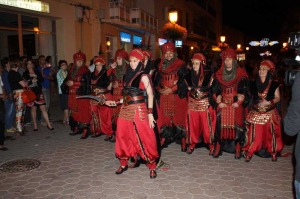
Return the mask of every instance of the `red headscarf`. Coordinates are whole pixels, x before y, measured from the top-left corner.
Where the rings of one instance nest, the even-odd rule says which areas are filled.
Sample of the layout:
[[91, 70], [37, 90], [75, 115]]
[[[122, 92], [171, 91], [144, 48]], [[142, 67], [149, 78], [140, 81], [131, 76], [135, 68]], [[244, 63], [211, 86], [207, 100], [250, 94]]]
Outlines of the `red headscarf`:
[[134, 49], [130, 52], [129, 57], [134, 57], [141, 61], [144, 60], [144, 54], [142, 50], [140, 49], [136, 49], [138, 48]]
[[121, 57], [121, 58], [126, 60], [127, 62], [128, 60], [128, 54], [124, 49], [120, 49], [116, 51], [115, 54], [115, 60], [116, 62], [117, 57]]
[[74, 62], [79, 61], [77, 60], [81, 60], [85, 62], [86, 60], [86, 55], [80, 51], [79, 52], [74, 54], [73, 57]]

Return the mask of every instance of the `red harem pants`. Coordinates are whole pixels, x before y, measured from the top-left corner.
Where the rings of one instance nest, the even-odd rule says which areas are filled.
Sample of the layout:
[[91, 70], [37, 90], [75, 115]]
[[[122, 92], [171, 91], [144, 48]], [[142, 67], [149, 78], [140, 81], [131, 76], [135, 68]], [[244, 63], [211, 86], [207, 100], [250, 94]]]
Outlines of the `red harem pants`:
[[264, 148], [265, 149], [271, 154], [275, 154], [282, 151], [283, 147], [282, 135], [281, 126], [281, 118], [276, 109], [272, 110], [272, 115], [268, 121], [264, 124], [255, 124], [253, 123], [247, 124], [246, 141], [245, 146], [244, 144], [243, 150], [247, 152], [247, 155], [252, 156], [257, 151]]
[[[143, 159], [147, 161], [147, 165], [151, 170], [156, 168], [156, 163], [155, 161], [158, 156], [157, 148], [157, 144], [154, 129], [150, 128], [148, 118], [146, 105], [147, 104], [143, 103], [126, 106], [122, 106], [120, 112], [120, 117], [118, 118], [117, 125], [116, 137], [115, 150], [116, 156], [120, 161], [120, 166], [126, 166], [129, 158], [134, 157], [138, 154]], [[125, 116], [129, 114], [129, 118]]]
[[209, 144], [210, 149], [213, 148], [213, 141], [215, 133], [216, 121], [216, 113], [214, 109], [210, 106], [209, 106], [207, 111], [202, 111], [188, 110], [188, 120], [187, 118], [188, 132], [187, 137], [190, 149], [191, 148], [195, 148], [195, 145], [199, 142], [199, 138], [203, 135], [203, 139], [206, 144]]

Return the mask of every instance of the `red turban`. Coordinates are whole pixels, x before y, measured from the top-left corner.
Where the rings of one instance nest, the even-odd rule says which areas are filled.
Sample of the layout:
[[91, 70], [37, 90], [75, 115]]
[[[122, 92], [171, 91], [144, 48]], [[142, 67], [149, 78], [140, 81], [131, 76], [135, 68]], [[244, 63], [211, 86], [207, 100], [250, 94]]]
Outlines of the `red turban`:
[[77, 60], [81, 60], [85, 62], [86, 60], [86, 55], [83, 53], [79, 51], [79, 52], [74, 54], [73, 57], [74, 62], [79, 61]]
[[134, 49], [130, 52], [129, 57], [135, 57], [141, 61], [144, 59], [144, 54], [142, 50], [140, 49]]
[[174, 52], [175, 52], [175, 46], [172, 42], [168, 42], [164, 44], [161, 46], [162, 53], [164, 54], [169, 51]]
[[194, 56], [192, 58], [193, 61], [195, 59], [198, 60], [203, 63], [206, 64], [206, 60], [205, 56], [201, 53], [198, 53], [194, 54]]
[[222, 61], [224, 62], [226, 58], [231, 58], [235, 60], [237, 59], [237, 56], [235, 50], [231, 49], [232, 48], [228, 48], [222, 52]]
[[274, 70], [275, 69], [275, 65], [274, 62], [273, 62], [270, 60], [265, 60], [261, 62], [260, 65], [261, 66], [265, 66], [270, 70]]
[[105, 63], [105, 61], [103, 57], [101, 56], [99, 56], [94, 59], [94, 64], [98, 63], [99, 62], [104, 65]]
[[121, 58], [126, 60], [127, 62], [128, 60], [128, 54], [124, 49], [120, 49], [116, 51], [115, 54], [115, 60], [116, 62], [117, 57], [121, 57]]
[[152, 53], [150, 51], [146, 50], [144, 50], [143, 53], [144, 53], [144, 57], [148, 57], [150, 59], [152, 57]]

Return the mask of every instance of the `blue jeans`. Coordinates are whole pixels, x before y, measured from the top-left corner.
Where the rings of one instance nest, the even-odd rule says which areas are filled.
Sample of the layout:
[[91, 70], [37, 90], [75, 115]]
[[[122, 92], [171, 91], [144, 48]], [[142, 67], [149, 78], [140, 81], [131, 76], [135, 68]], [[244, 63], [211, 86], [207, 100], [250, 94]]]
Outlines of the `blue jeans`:
[[295, 190], [295, 194], [297, 199], [300, 199], [300, 182], [299, 182], [295, 180], [294, 182]]
[[8, 129], [12, 128], [15, 120], [15, 116], [16, 114], [14, 105], [14, 101], [8, 99], [4, 101], [5, 111], [5, 128]]

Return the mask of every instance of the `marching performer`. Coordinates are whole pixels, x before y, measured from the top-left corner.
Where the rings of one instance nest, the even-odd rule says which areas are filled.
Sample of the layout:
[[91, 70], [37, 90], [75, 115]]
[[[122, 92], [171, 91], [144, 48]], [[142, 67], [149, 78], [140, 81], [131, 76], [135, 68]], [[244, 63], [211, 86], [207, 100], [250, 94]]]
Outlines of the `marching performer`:
[[181, 151], [186, 152], [186, 125], [187, 105], [187, 85], [185, 81], [186, 69], [185, 65], [183, 61], [177, 58], [177, 55], [175, 51], [175, 46], [172, 42], [168, 42], [161, 46], [162, 54], [162, 59], [159, 68], [158, 73], [154, 81], [155, 81], [156, 89], [158, 93], [158, 98], [156, 98], [158, 105], [158, 118], [157, 122], [158, 128], [160, 132], [161, 141], [161, 145], [164, 146], [170, 143], [175, 140], [181, 142]]
[[260, 64], [258, 75], [255, 81], [250, 83], [250, 91], [253, 97], [253, 103], [249, 112], [246, 118], [247, 126], [246, 139], [246, 143], [243, 149], [246, 154], [245, 161], [248, 162], [250, 161], [255, 152], [257, 152], [262, 149], [266, 149], [273, 161], [277, 161], [277, 155], [282, 151], [283, 147], [282, 135], [281, 126], [281, 118], [277, 110], [276, 105], [280, 100], [279, 83], [273, 79], [273, 72], [275, 69], [275, 64], [270, 60], [263, 60]]
[[244, 129], [245, 113], [245, 109], [243, 105], [247, 98], [248, 86], [247, 79], [247, 75], [246, 71], [238, 66], [237, 60], [237, 56], [235, 50], [228, 48], [222, 52], [222, 65], [220, 69], [216, 72], [215, 76], [216, 80], [213, 84], [215, 102], [218, 104], [217, 109], [217, 123], [215, 139], [216, 139], [216, 143], [215, 150], [213, 155], [216, 159], [221, 153], [222, 149], [226, 150], [224, 151], [235, 153], [235, 158], [238, 159], [241, 157], [241, 148], [243, 143], [244, 137]]
[[74, 63], [68, 72], [68, 74], [61, 87], [63, 92], [68, 94], [68, 104], [70, 111], [71, 116], [70, 117], [69, 123], [73, 132], [69, 135], [76, 135], [82, 133], [81, 139], [85, 139], [88, 137], [89, 125], [91, 120], [90, 103], [90, 99], [77, 99], [77, 96], [90, 94], [90, 87], [89, 83], [90, 81], [89, 76], [90, 78], [90, 72], [88, 68], [85, 64], [86, 60], [86, 56], [83, 52], [78, 52], [73, 55], [73, 59]]
[[189, 85], [188, 110], [187, 124], [188, 130], [187, 137], [187, 141], [189, 145], [187, 151], [188, 155], [189, 154], [193, 153], [196, 145], [199, 141], [199, 138], [203, 137], [204, 143], [208, 145], [210, 152], [209, 154], [212, 155], [214, 148], [213, 142], [215, 132], [216, 118], [216, 112], [210, 104], [210, 100], [212, 91], [213, 73], [210, 71], [205, 71], [204, 68], [206, 65], [206, 60], [205, 56], [201, 53], [196, 53], [192, 58], [192, 65], [191, 78], [187, 80]]
[[[92, 135], [92, 137], [99, 137], [102, 133], [106, 135], [105, 141], [114, 141], [113, 135], [112, 124], [112, 108], [99, 104], [96, 100], [91, 100], [90, 102], [92, 118], [90, 126]], [[111, 100], [112, 96], [110, 92], [107, 87], [109, 86], [109, 79], [107, 75], [107, 71], [105, 65], [105, 61], [103, 57], [99, 56], [94, 58], [95, 70], [92, 72], [90, 80], [91, 82], [91, 94], [98, 97]]]
[[131, 157], [135, 157], [138, 155], [145, 161], [150, 170], [150, 178], [156, 178], [157, 175], [156, 170], [156, 160], [158, 156], [156, 138], [154, 131], [155, 121], [153, 115], [154, 96], [151, 81], [148, 75], [143, 72], [143, 65], [142, 61], [144, 58], [143, 52], [139, 49], [133, 49], [130, 53], [130, 66], [126, 71], [124, 78], [124, 88], [122, 94], [124, 98], [116, 103], [113, 101], [106, 101], [105, 104], [109, 106], [115, 106], [115, 105], [123, 102], [117, 122], [116, 141], [115, 147], [116, 151], [116, 156], [120, 162], [120, 168], [114, 173], [121, 174], [128, 169], [128, 161]]

